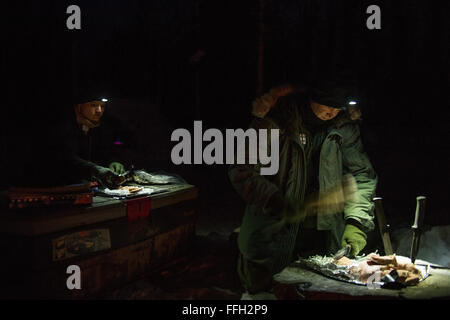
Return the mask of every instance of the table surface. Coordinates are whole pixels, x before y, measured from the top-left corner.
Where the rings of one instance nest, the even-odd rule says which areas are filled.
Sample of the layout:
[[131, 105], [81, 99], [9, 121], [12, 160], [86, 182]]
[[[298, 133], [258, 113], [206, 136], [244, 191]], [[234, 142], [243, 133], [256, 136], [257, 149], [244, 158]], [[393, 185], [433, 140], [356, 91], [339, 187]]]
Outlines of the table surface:
[[421, 299], [444, 298], [450, 298], [450, 270], [446, 269], [430, 268], [430, 275], [417, 285], [395, 290], [382, 288], [375, 289], [364, 286], [337, 280], [327, 277], [317, 272], [295, 266], [289, 266], [274, 277], [275, 282], [286, 285], [294, 285], [301, 282], [308, 282], [313, 284], [305, 291], [310, 292], [319, 292], [339, 294], [360, 297], [365, 296], [382, 297], [396, 299]]
[[[72, 206], [62, 209], [49, 208], [29, 209], [23, 212], [17, 211], [8, 211], [0, 213], [0, 233], [5, 233], [26, 236], [33, 236], [50, 233], [58, 231], [90, 224], [126, 217], [127, 213], [126, 208], [126, 201], [102, 196], [94, 196], [92, 205], [85, 206]], [[157, 192], [156, 194], [143, 196], [142, 198], [150, 198], [152, 203], [151, 206], [152, 210], [187, 200], [194, 199], [198, 196], [198, 191], [195, 186], [187, 184], [179, 185], [167, 185], [149, 186]]]

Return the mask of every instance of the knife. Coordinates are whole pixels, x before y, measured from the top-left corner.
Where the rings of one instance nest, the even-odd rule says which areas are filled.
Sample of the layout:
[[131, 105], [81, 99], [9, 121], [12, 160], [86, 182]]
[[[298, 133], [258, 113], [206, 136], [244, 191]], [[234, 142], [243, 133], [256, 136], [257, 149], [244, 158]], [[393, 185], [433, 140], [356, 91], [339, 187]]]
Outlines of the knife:
[[116, 183], [119, 185], [119, 186], [124, 184], [125, 183], [133, 180], [134, 172], [134, 165], [131, 165], [129, 170], [119, 175]]
[[391, 227], [387, 224], [382, 204], [382, 198], [380, 197], [375, 197], [373, 199], [375, 207], [375, 213], [381, 238], [382, 239], [385, 255], [392, 255], [393, 251], [389, 233], [389, 228]]
[[333, 257], [333, 258], [335, 261], [340, 259], [344, 257], [350, 257], [351, 247], [350, 245], [347, 245], [341, 249], [337, 251]]
[[424, 213], [425, 209], [426, 197], [424, 196], [418, 196], [416, 199], [416, 207], [414, 223], [411, 228], [412, 228], [413, 234], [411, 247], [410, 258], [412, 263], [414, 263], [416, 259], [419, 247], [422, 230], [423, 223], [424, 219]]

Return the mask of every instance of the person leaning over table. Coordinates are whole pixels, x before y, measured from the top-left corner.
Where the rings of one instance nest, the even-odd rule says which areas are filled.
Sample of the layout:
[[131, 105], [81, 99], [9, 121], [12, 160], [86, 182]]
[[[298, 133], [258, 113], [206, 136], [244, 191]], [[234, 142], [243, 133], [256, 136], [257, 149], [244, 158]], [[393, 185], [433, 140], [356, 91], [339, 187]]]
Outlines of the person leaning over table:
[[352, 254], [357, 255], [366, 245], [367, 233], [374, 228], [372, 199], [376, 190], [377, 177], [361, 142], [359, 124], [361, 114], [345, 87], [328, 82], [311, 89], [294, 89], [290, 84], [275, 88], [253, 102], [253, 118], [250, 127], [257, 129], [279, 129], [279, 172], [272, 176], [260, 176], [260, 165], [242, 164], [230, 166], [228, 174], [234, 188], [247, 204], [238, 237], [238, 246], [240, 253], [238, 261], [238, 274], [244, 288], [251, 294], [271, 290], [272, 277], [299, 256], [321, 255], [334, 253], [342, 247], [350, 245]]
[[118, 161], [113, 160], [121, 156], [114, 149], [116, 148], [112, 132], [114, 128], [101, 128], [102, 119], [107, 108], [108, 99], [103, 96], [86, 96], [79, 99], [78, 103], [76, 103], [63, 131], [64, 133], [65, 159], [68, 166], [65, 171], [70, 177], [71, 181], [91, 181], [96, 180], [104, 187], [113, 188], [117, 185], [118, 175], [124, 172], [124, 165]]

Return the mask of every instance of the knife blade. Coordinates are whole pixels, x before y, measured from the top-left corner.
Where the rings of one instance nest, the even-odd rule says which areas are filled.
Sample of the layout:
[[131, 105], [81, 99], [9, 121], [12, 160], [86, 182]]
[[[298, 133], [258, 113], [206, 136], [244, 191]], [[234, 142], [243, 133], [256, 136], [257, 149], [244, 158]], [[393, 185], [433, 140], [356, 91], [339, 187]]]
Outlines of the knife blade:
[[117, 183], [119, 186], [125, 184], [125, 183], [133, 180], [134, 172], [134, 167], [135, 166], [131, 165], [129, 170], [123, 173], [118, 176]]
[[349, 257], [350, 255], [351, 250], [351, 246], [350, 245], [346, 245], [346, 246], [336, 252], [336, 253], [333, 257], [334, 260], [338, 260], [344, 257], [344, 256]]
[[411, 247], [410, 258], [412, 263], [414, 263], [416, 259], [420, 243], [420, 238], [421, 236], [424, 217], [426, 198], [425, 196], [418, 196], [416, 199], [416, 206], [415, 217], [414, 222], [411, 228], [413, 233]]
[[380, 197], [375, 197], [373, 199], [375, 207], [375, 213], [381, 238], [382, 239], [385, 255], [392, 255], [393, 251], [389, 233], [389, 228], [391, 227], [387, 224], [382, 204], [382, 198]]

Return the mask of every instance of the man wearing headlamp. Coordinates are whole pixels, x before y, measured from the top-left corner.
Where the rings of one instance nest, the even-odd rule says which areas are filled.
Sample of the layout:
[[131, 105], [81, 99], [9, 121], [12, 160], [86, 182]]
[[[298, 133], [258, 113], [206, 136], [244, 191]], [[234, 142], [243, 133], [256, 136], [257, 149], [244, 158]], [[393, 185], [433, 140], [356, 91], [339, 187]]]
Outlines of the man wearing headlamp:
[[350, 246], [352, 255], [358, 255], [366, 245], [367, 233], [374, 228], [372, 199], [378, 181], [369, 159], [362, 146], [359, 129], [360, 112], [350, 90], [339, 84], [328, 82], [309, 88], [295, 88], [289, 85], [275, 88], [253, 102], [253, 120], [250, 127], [257, 129], [280, 129], [280, 169], [275, 176], [261, 176], [256, 164], [232, 165], [228, 171], [231, 183], [247, 204], [238, 239], [239, 252], [238, 271], [242, 284], [250, 294], [270, 290], [273, 276], [299, 256], [333, 254], [342, 247]]
[[112, 188], [116, 186], [120, 174], [124, 172], [124, 167], [119, 161], [112, 161], [112, 156], [111, 148], [113, 148], [112, 142], [106, 146], [102, 145], [101, 139], [97, 133], [99, 127], [107, 105], [108, 99], [103, 97], [91, 96], [86, 96], [79, 99], [80, 103], [77, 103], [74, 107], [74, 121], [65, 129], [69, 131], [66, 143], [68, 148], [68, 161], [72, 168], [74, 177], [85, 180], [97, 180], [103, 187]]

